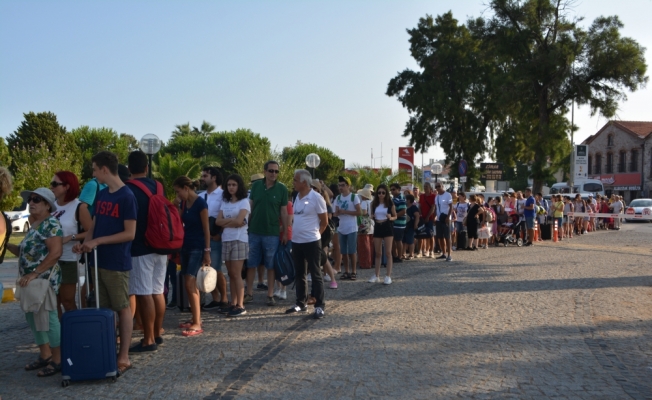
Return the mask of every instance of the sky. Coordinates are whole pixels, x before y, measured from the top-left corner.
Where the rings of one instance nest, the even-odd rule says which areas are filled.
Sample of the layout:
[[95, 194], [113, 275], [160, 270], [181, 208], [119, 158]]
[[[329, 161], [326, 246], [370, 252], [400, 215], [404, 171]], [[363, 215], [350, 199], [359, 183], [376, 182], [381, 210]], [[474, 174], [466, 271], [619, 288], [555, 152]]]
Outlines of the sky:
[[[419, 69], [410, 55], [407, 30], [416, 26], [420, 17], [451, 12], [462, 23], [471, 17], [489, 16], [485, 0], [438, 1], [388, 0], [148, 1], [60, 1], [2, 0], [0, 4], [0, 136], [6, 137], [18, 128], [25, 112], [55, 112], [60, 123], [70, 130], [80, 126], [105, 127], [140, 138], [150, 132], [167, 142], [176, 125], [187, 123], [199, 127], [204, 119], [223, 132], [245, 127], [270, 139], [277, 151], [301, 141], [327, 147], [346, 161], [346, 166], [370, 165], [372, 148], [375, 166], [390, 165], [396, 170], [398, 147], [409, 145], [402, 135], [409, 114], [396, 99], [384, 95], [389, 81], [404, 69]], [[646, 58], [650, 64], [652, 0], [585, 0], [574, 2], [575, 15], [584, 17], [586, 27], [599, 15], [618, 15], [625, 26], [621, 31], [647, 48]], [[628, 95], [628, 101], [621, 104], [616, 120], [652, 120], [652, 91], [649, 87]], [[604, 117], [590, 116], [588, 107], [575, 109], [576, 144], [597, 131], [608, 121]], [[443, 159], [443, 150], [435, 145], [422, 157], [427, 166], [430, 159]], [[422, 156], [417, 154], [415, 164], [420, 165]]]

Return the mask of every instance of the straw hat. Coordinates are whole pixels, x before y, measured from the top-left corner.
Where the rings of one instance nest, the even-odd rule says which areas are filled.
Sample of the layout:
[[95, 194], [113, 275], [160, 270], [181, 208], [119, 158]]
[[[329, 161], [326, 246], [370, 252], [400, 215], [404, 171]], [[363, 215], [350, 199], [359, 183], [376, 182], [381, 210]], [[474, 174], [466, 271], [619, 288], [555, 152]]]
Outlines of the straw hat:
[[265, 177], [262, 173], [259, 173], [251, 175], [250, 182], [252, 183], [258, 180], [264, 179]]
[[370, 189], [365, 186], [365, 188], [358, 190], [357, 193], [360, 196], [370, 200], [373, 196]]

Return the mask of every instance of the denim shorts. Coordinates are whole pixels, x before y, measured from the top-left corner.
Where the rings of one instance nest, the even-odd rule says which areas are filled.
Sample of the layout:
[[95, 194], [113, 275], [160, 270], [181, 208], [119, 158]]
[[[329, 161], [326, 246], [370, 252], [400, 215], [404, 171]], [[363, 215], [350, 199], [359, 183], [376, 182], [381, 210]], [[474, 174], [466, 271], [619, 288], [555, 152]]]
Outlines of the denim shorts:
[[247, 262], [247, 268], [256, 268], [260, 265], [265, 265], [266, 270], [272, 270], [274, 267], [274, 257], [278, 248], [280, 241], [278, 236], [269, 236], [249, 233], [249, 256]]
[[457, 221], [455, 223], [455, 231], [458, 232], [458, 233], [463, 231], [467, 229], [466, 228], [463, 224], [463, 222]]
[[525, 217], [525, 221], [527, 229], [534, 229], [534, 217]]
[[222, 270], [222, 245], [223, 247], [222, 241], [218, 241], [210, 240], [211, 254], [210, 253], [211, 260], [211, 265], [216, 271], [221, 272]]
[[340, 253], [344, 255], [355, 254], [357, 253], [357, 231], [346, 235], [339, 233]]
[[190, 275], [196, 277], [199, 270], [202, 264], [203, 258], [203, 249], [197, 249], [183, 250], [182, 248], [181, 255], [181, 269], [184, 275]]

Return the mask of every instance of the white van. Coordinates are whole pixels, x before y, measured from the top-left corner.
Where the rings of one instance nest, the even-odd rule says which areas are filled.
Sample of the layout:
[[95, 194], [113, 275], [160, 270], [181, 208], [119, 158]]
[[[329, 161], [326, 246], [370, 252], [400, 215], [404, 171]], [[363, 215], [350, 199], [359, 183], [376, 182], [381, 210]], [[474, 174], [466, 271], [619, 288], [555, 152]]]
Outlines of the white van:
[[29, 214], [27, 203], [23, 202], [21, 205], [15, 208], [11, 211], [5, 212], [5, 213], [9, 218], [11, 222], [13, 232], [22, 232], [24, 233], [28, 231], [30, 227], [28, 220]]
[[[573, 187], [572, 193], [589, 193], [596, 194], [605, 195], [604, 187], [601, 181], [596, 179], [588, 179], [574, 182]], [[553, 184], [550, 190], [550, 194], [570, 194], [571, 192], [567, 182], [562, 182], [560, 183]]]

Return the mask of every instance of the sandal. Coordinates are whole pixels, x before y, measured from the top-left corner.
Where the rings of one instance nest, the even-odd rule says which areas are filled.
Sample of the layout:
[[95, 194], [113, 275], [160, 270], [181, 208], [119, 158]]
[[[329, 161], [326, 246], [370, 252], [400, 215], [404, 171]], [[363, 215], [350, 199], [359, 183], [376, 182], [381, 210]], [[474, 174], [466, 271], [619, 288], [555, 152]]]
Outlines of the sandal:
[[43, 359], [39, 356], [37, 360], [25, 366], [25, 371], [30, 371], [42, 368], [48, 366], [50, 362], [52, 357], [46, 358], [48, 359]]
[[130, 363], [131, 364], [122, 363], [118, 363], [118, 373], [117, 375], [118, 377], [122, 375], [128, 370], [132, 368], [134, 366]]
[[39, 377], [48, 377], [56, 374], [60, 372], [61, 370], [61, 364], [57, 364], [52, 361], [50, 361], [47, 366], [46, 366], [37, 373], [38, 378]]
[[351, 272], [350, 277], [349, 279], [353, 281], [355, 281], [357, 279], [357, 275], [356, 273], [352, 273]]
[[203, 333], [203, 329], [187, 329], [182, 332], [183, 337], [184, 336], [187, 337], [199, 335], [202, 333]]
[[345, 272], [341, 274], [340, 280], [347, 280], [351, 279], [351, 275], [349, 273]]
[[186, 321], [179, 324], [179, 328], [184, 329], [186, 329], [193, 325], [193, 322], [191, 321]]

